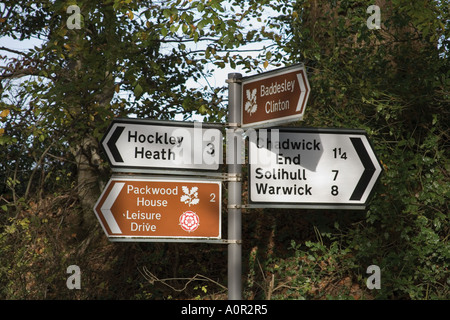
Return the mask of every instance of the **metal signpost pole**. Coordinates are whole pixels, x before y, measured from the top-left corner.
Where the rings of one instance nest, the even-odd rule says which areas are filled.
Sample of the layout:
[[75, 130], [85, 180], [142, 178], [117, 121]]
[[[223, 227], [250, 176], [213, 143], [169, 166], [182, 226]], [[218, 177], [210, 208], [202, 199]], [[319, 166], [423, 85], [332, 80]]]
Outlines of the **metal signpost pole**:
[[[242, 224], [241, 205], [242, 197], [241, 186], [242, 188], [241, 175], [242, 168], [241, 165], [241, 141], [235, 141], [242, 138], [237, 131], [240, 125], [241, 101], [241, 81], [242, 75], [239, 73], [230, 73], [228, 76], [228, 88], [229, 102], [228, 106], [229, 118], [228, 130], [233, 131], [231, 135], [227, 135], [227, 137], [232, 137], [231, 142], [229, 138], [226, 145], [228, 168], [228, 238], [230, 242], [228, 245], [228, 300], [242, 300], [242, 282], [241, 278], [242, 268]], [[232, 154], [232, 158], [228, 157]]]

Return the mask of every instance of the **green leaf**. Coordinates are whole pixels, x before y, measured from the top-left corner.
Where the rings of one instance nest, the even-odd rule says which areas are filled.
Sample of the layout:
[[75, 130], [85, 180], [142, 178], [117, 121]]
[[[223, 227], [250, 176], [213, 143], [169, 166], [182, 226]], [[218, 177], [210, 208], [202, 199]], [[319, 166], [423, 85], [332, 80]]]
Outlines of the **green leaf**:
[[163, 14], [165, 18], [169, 18], [171, 14], [170, 10], [166, 9], [164, 9], [163, 12]]
[[134, 95], [138, 98], [142, 95], [143, 91], [143, 89], [140, 84], [137, 84], [134, 89]]
[[163, 26], [162, 28], [161, 26], [161, 33], [163, 37], [166, 37], [168, 33], [168, 32], [167, 28]]

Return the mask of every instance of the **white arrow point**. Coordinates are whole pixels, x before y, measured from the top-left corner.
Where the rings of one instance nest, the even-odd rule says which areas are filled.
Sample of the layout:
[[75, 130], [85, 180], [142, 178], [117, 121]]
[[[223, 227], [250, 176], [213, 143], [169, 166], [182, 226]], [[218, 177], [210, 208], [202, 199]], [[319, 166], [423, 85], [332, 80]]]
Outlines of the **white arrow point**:
[[103, 204], [100, 210], [102, 213], [111, 232], [115, 234], [121, 234], [122, 232], [115, 219], [112, 213], [111, 208], [113, 205], [116, 199], [123, 187], [124, 187], [125, 183], [116, 183], [111, 190], [107, 198]]
[[301, 92], [299, 98], [296, 110], [296, 112], [300, 112], [302, 107], [303, 102], [306, 101], [307, 98], [309, 94], [309, 85], [306, 79], [306, 77], [303, 77], [304, 72], [302, 69], [297, 75], [298, 81], [300, 88]]

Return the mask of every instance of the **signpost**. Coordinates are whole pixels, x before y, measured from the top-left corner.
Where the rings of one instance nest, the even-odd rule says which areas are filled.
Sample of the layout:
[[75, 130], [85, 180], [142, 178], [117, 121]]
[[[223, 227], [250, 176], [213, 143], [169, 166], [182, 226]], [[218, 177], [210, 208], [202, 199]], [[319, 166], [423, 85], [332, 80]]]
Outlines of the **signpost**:
[[[222, 125], [134, 119], [114, 119], [101, 143], [114, 172], [126, 172], [160, 174], [204, 175], [210, 178], [172, 178], [152, 176], [112, 176], [94, 208], [95, 214], [110, 241], [163, 241], [228, 243], [228, 299], [242, 299], [242, 166], [240, 160], [242, 144], [232, 142], [242, 140], [244, 128], [249, 139], [249, 204], [244, 207], [258, 207], [328, 209], [365, 209], [382, 169], [363, 130], [339, 129], [287, 128], [255, 129], [303, 119], [310, 89], [304, 65], [300, 64], [244, 78], [238, 73], [229, 73], [228, 81], [229, 96], [227, 138], [232, 137], [226, 144], [227, 161], [227, 174], [218, 172], [222, 161]], [[228, 181], [227, 199], [228, 217], [228, 239], [221, 241], [222, 179], [213, 180], [214, 175]]]
[[250, 137], [249, 144], [249, 200], [250, 206], [263, 207], [349, 209], [365, 209], [370, 195], [382, 171], [381, 165], [375, 155], [364, 130], [338, 129], [292, 128], [258, 129], [255, 138]]
[[299, 120], [302, 120], [310, 91], [310, 88], [305, 69], [303, 64], [300, 64], [260, 74], [242, 79], [241, 119], [243, 128], [252, 127], [259, 127]]
[[[227, 166], [228, 172], [228, 237], [231, 242], [228, 245], [228, 300], [242, 300], [242, 211], [241, 207], [242, 203], [242, 166], [238, 160], [241, 151], [237, 143], [231, 143], [231, 141], [227, 141], [227, 158], [229, 162]], [[242, 137], [239, 126], [241, 119], [240, 115], [241, 97], [241, 85], [242, 75], [238, 73], [230, 73], [227, 80], [229, 91], [229, 103], [228, 107], [230, 124], [228, 130], [232, 132], [231, 136], [233, 141]]]
[[122, 176], [116, 176], [111, 178], [95, 206], [94, 211], [102, 226], [105, 233], [111, 241], [158, 241], [172, 239], [182, 242], [189, 240], [221, 239], [221, 190], [222, 182], [218, 180], [190, 179], [173, 179], [150, 177]]
[[[211, 171], [218, 171], [222, 158], [222, 138], [221, 125], [178, 122], [174, 121], [168, 122], [137, 119], [115, 119], [110, 126], [101, 142], [103, 148], [114, 171], [129, 172], [139, 172], [159, 170], [163, 169], [165, 174], [180, 174], [175, 170], [187, 170], [182, 174], [198, 174], [198, 170]], [[174, 170], [167, 171], [168, 167]]]

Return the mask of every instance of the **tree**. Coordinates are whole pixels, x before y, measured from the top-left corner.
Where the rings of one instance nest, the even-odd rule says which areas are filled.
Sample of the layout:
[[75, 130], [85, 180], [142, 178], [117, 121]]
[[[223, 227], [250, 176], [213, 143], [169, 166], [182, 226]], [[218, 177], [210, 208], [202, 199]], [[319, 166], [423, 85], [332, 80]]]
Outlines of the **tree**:
[[[205, 64], [210, 61], [220, 68], [230, 61], [237, 46], [253, 40], [252, 34], [243, 37], [242, 28], [225, 9], [224, 1], [159, 1], [139, 0], [21, 1], [11, 0], [0, 5], [0, 38], [9, 37], [20, 40], [35, 39], [39, 44], [27, 50], [18, 50], [0, 44], [3, 62], [0, 68], [0, 111], [2, 116], [0, 126], [0, 143], [2, 150], [0, 157], [0, 209], [7, 214], [0, 217], [3, 226], [0, 241], [3, 245], [0, 256], [17, 256], [17, 260], [30, 259], [30, 266], [36, 261], [35, 248], [29, 248], [27, 244], [43, 237], [40, 233], [47, 229], [30, 227], [30, 219], [39, 224], [47, 220], [40, 215], [45, 210], [58, 214], [72, 208], [71, 214], [77, 217], [80, 227], [73, 234], [84, 241], [79, 251], [83, 252], [98, 228], [92, 209], [109, 174], [109, 168], [99, 149], [99, 141], [113, 117], [134, 117], [160, 119], [173, 119], [176, 114], [182, 114], [186, 120], [194, 112], [204, 115], [206, 120], [223, 121], [225, 116], [222, 103], [222, 88], [191, 88], [187, 86], [187, 79], [197, 80], [209, 76]], [[63, 247], [54, 239], [54, 255], [47, 262], [66, 259]], [[10, 274], [3, 287], [6, 293], [17, 282]], [[248, 58], [235, 56], [232, 62], [251, 66]], [[18, 267], [15, 275], [19, 278], [30, 273], [31, 267], [23, 274]], [[19, 237], [17, 229], [26, 232], [28, 237]], [[8, 274], [8, 266], [0, 269]], [[47, 270], [35, 272], [43, 276]]]
[[[222, 103], [227, 96], [222, 88], [188, 88], [187, 79], [197, 80], [208, 76], [206, 64], [211, 63], [218, 68], [228, 65], [250, 71], [302, 62], [306, 65], [312, 90], [302, 126], [362, 128], [367, 130], [385, 171], [368, 211], [353, 219], [327, 220], [326, 215], [320, 215], [337, 235], [328, 235], [314, 226], [317, 242], [301, 240], [293, 227], [291, 215], [270, 223], [270, 229], [283, 228], [283, 241], [293, 240], [294, 255], [288, 258], [276, 257], [258, 266], [273, 274], [269, 291], [272, 297], [286, 297], [281, 292], [291, 284], [289, 297], [326, 297], [326, 293], [310, 286], [337, 274], [365, 285], [361, 276], [370, 264], [380, 267], [381, 289], [372, 295], [384, 298], [444, 298], [448, 296], [449, 254], [449, 180], [448, 169], [449, 111], [449, 10], [445, 1], [422, 1], [390, 0], [374, 2], [380, 7], [380, 29], [369, 29], [367, 22], [371, 15], [367, 10], [373, 3], [345, 0], [328, 2], [308, 0], [251, 1], [189, 0], [152, 1], [110, 0], [86, 1], [10, 1], [0, 5], [0, 38], [38, 39], [40, 44], [23, 52], [0, 44], [0, 52], [15, 55], [4, 58], [0, 70], [0, 191], [1, 230], [0, 235], [0, 288], [6, 297], [24, 297], [31, 293], [39, 297], [51, 283], [58, 297], [53, 270], [55, 263], [65, 264], [71, 252], [85, 253], [92, 236], [90, 230], [97, 225], [92, 210], [110, 170], [100, 153], [98, 142], [113, 117], [137, 116], [142, 118], [171, 119], [180, 112], [186, 120], [193, 111], [203, 115], [207, 120], [224, 121], [226, 114]], [[75, 218], [82, 211], [81, 228], [72, 234], [70, 227], [55, 235], [69, 211]], [[145, 256], [145, 260], [172, 265], [165, 248]], [[256, 50], [245, 46], [255, 42], [264, 43], [257, 57], [248, 55]], [[84, 241], [72, 250], [64, 246], [75, 237]], [[59, 217], [51, 228], [45, 226], [50, 215]], [[277, 286], [275, 281], [285, 275], [283, 285]], [[248, 260], [256, 266], [254, 251]], [[344, 211], [332, 217], [351, 215]]]
[[[28, 121], [34, 129], [28, 128], [29, 144], [22, 147], [37, 154], [34, 160], [43, 171], [48, 154], [76, 165], [77, 188], [80, 201], [88, 219], [92, 218], [92, 208], [99, 194], [106, 167], [99, 152], [98, 141], [113, 117], [131, 115], [145, 118], [172, 119], [176, 113], [184, 113], [186, 118], [194, 111], [204, 115], [209, 119], [221, 120], [224, 116], [221, 104], [221, 88], [189, 88], [185, 85], [188, 79], [196, 80], [207, 75], [204, 66], [206, 59], [213, 59], [219, 66], [223, 66], [233, 48], [244, 41], [241, 37], [231, 39], [230, 35], [239, 29], [234, 20], [226, 20], [227, 15], [220, 1], [207, 1], [187, 2], [117, 1], [79, 1], [72, 11], [70, 1], [30, 1], [24, 4], [19, 1], [11, 1], [1, 7], [2, 26], [0, 35], [21, 39], [39, 38], [42, 44], [24, 52], [4, 47], [0, 50], [19, 55], [4, 63], [0, 77], [2, 84], [2, 110], [9, 110], [10, 116], [4, 119], [5, 126], [2, 144], [14, 149], [12, 142], [22, 141], [23, 125]], [[213, 44], [198, 52], [188, 47], [191, 42], [199, 43], [208, 40]], [[18, 96], [22, 101], [22, 106], [14, 102]], [[17, 177], [17, 180], [27, 180], [27, 177]], [[33, 121], [29, 117], [30, 113], [34, 114]], [[22, 79], [20, 84], [12, 80]], [[218, 51], [226, 52], [222, 57]], [[3, 162], [14, 163], [12, 159]]]

